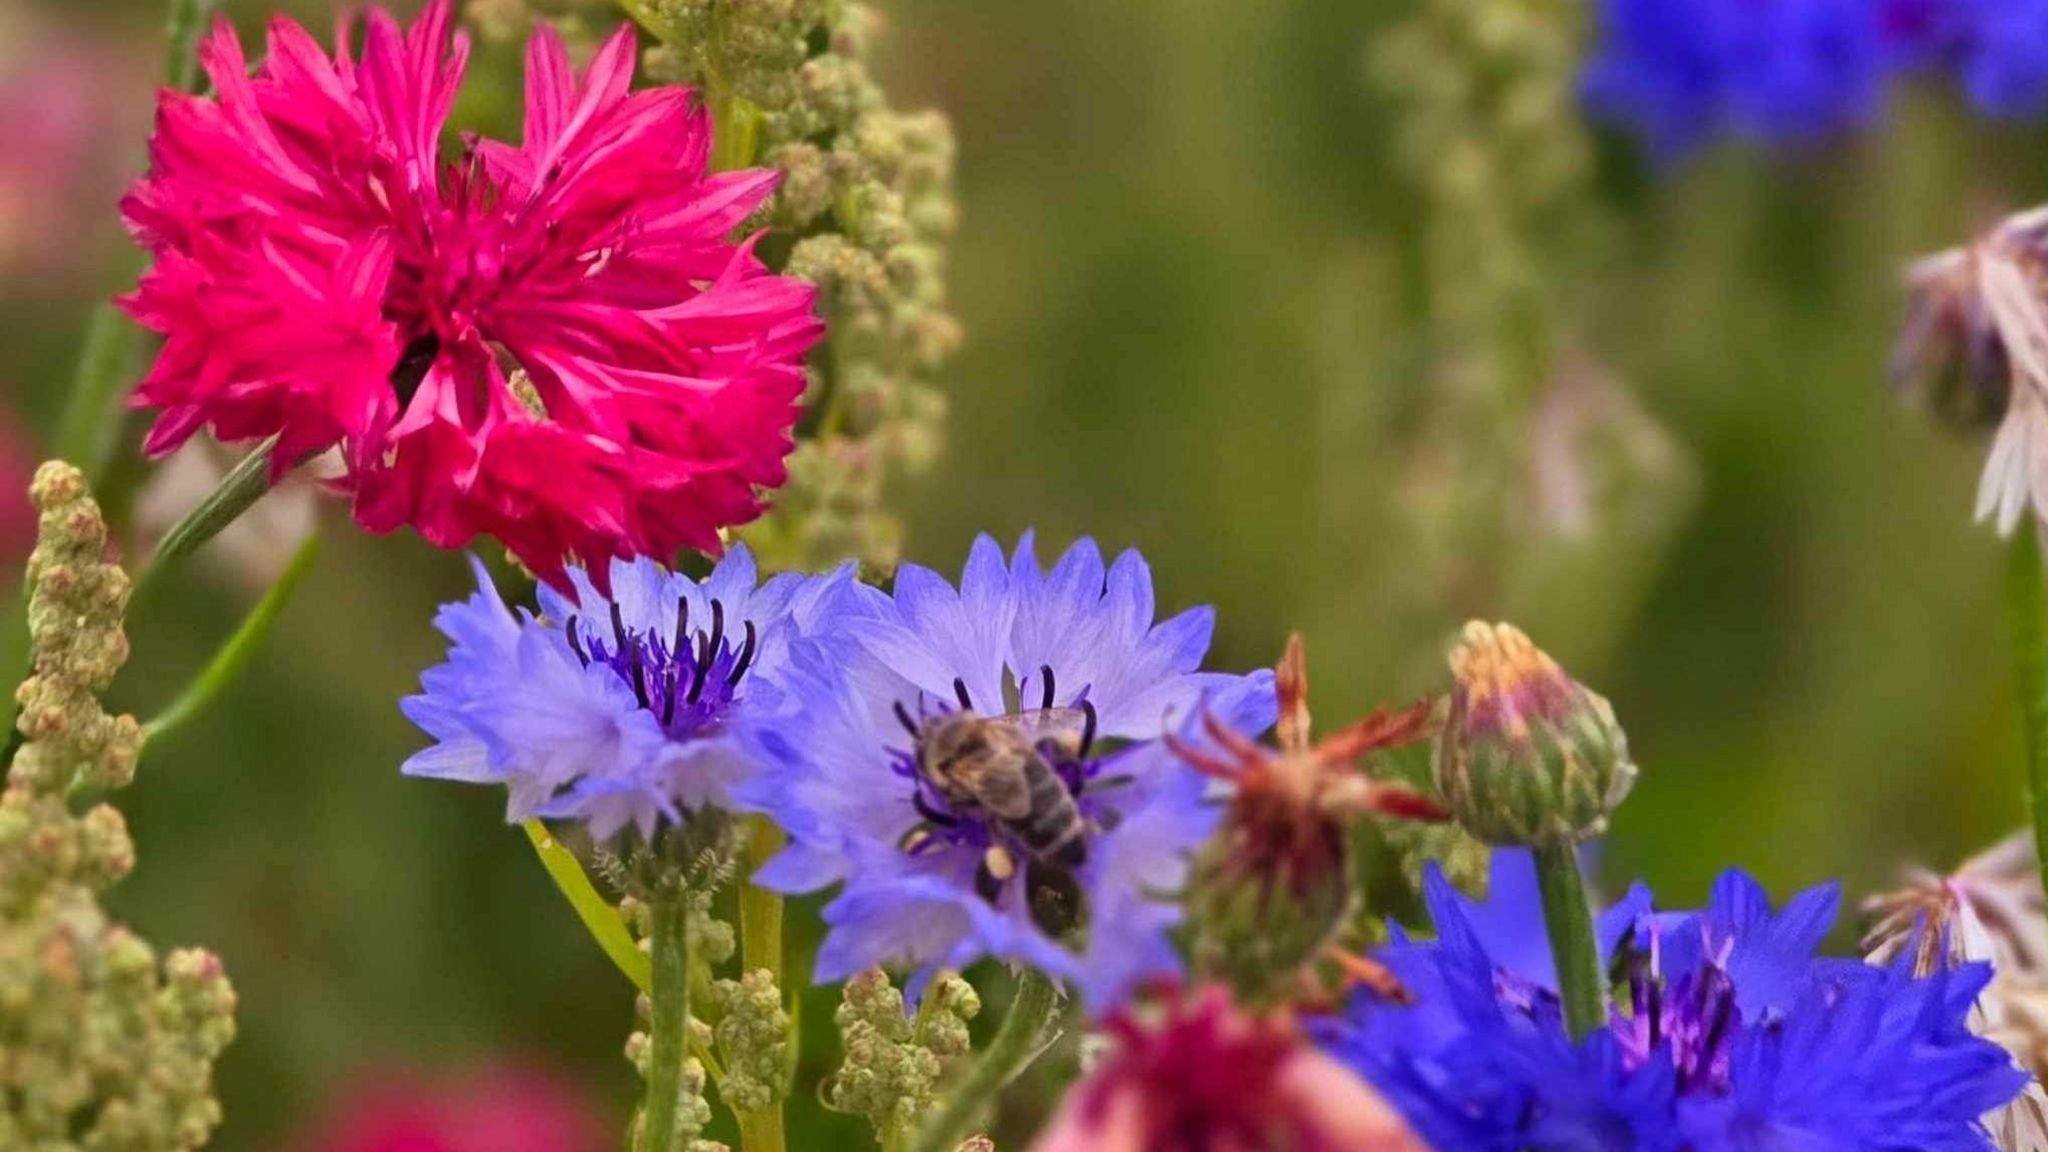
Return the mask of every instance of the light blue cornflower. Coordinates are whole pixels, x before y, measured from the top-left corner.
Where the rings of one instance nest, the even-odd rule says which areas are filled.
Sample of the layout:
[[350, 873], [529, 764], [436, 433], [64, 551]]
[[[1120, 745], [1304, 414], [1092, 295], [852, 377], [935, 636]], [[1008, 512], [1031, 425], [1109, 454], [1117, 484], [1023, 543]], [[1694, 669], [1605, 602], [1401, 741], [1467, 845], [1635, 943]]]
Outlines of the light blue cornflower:
[[[1157, 623], [1150, 571], [1138, 553], [1126, 552], [1107, 568], [1093, 541], [1081, 540], [1046, 572], [1026, 534], [1009, 561], [987, 536], [976, 541], [957, 589], [936, 572], [910, 564], [898, 571], [893, 596], [864, 602], [853, 620], [808, 644], [793, 665], [789, 691], [804, 702], [799, 723], [778, 732], [784, 766], [742, 788], [743, 799], [776, 815], [794, 842], [755, 879], [791, 893], [842, 886], [823, 914], [829, 931], [818, 955], [816, 979], [830, 983], [877, 964], [915, 969], [918, 979], [989, 956], [1031, 966], [1080, 988], [1092, 1007], [1105, 1007], [1147, 977], [1179, 970], [1167, 933], [1180, 917], [1173, 898], [1186, 879], [1190, 856], [1217, 823], [1205, 781], [1158, 741], [1169, 730], [1193, 734], [1204, 709], [1242, 731], [1264, 731], [1274, 710], [1271, 674], [1231, 675], [1200, 671], [1213, 631], [1213, 612], [1196, 608]], [[1034, 802], [1041, 813], [1069, 799], [1072, 813], [1032, 831], [945, 785], [921, 758], [938, 724], [965, 714], [1029, 728], [1033, 751], [1058, 783]], [[1076, 832], [1051, 852], [1031, 842], [1052, 827]]]
[[402, 702], [405, 714], [437, 742], [403, 764], [408, 775], [506, 786], [508, 821], [540, 817], [581, 821], [600, 840], [629, 827], [651, 837], [657, 824], [706, 806], [731, 807], [735, 788], [766, 765], [765, 735], [801, 705], [786, 690], [794, 648], [849, 610], [855, 595], [850, 566], [827, 576], [780, 575], [761, 584], [749, 551], [736, 546], [701, 583], [646, 559], [613, 562], [608, 595], [572, 567], [573, 596], [542, 586], [539, 613], [508, 608], [480, 563], [475, 565], [479, 589], [469, 600], [444, 605], [435, 624], [452, 642], [446, 662], [422, 674], [423, 692]]

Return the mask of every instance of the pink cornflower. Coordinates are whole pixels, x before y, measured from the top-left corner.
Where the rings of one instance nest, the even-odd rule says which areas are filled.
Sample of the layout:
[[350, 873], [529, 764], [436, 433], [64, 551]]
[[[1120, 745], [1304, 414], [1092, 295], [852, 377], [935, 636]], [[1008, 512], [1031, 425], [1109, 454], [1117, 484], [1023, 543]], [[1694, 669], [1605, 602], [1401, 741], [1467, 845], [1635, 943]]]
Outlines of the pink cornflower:
[[1360, 1077], [1304, 1041], [1284, 1016], [1254, 1016], [1235, 1005], [1226, 989], [1213, 985], [1193, 992], [1167, 989], [1154, 1019], [1143, 1019], [1126, 1012], [1109, 1021], [1115, 1049], [1071, 1092], [1033, 1152], [1427, 1152], [1396, 1113]]
[[125, 219], [155, 261], [125, 306], [166, 341], [135, 402], [162, 410], [146, 448], [160, 455], [205, 427], [225, 441], [280, 435], [273, 472], [338, 443], [357, 520], [375, 533], [409, 525], [443, 548], [492, 534], [539, 574], [558, 580], [572, 557], [602, 575], [612, 557], [719, 549], [718, 530], [759, 514], [762, 489], [783, 483], [807, 350], [822, 333], [809, 285], [773, 274], [730, 232], [772, 193], [776, 174], [761, 169], [708, 175], [710, 117], [687, 88], [630, 91], [636, 40], [623, 28], [577, 77], [560, 37], [543, 26], [529, 45], [524, 142], [464, 137], [457, 159], [444, 162], [440, 138], [467, 61], [467, 37], [451, 31], [451, 0], [434, 0], [408, 30], [380, 9], [370, 12], [359, 60], [348, 49], [353, 27], [344, 19], [332, 58], [290, 19], [272, 21], [264, 63], [251, 74], [235, 32], [222, 22], [199, 51], [216, 96], [161, 95], [149, 173], [123, 202]]
[[549, 1072], [520, 1065], [487, 1066], [450, 1078], [430, 1079], [392, 1070], [367, 1078], [336, 1098], [312, 1128], [287, 1145], [291, 1152], [597, 1152], [608, 1145], [603, 1117], [573, 1085]]

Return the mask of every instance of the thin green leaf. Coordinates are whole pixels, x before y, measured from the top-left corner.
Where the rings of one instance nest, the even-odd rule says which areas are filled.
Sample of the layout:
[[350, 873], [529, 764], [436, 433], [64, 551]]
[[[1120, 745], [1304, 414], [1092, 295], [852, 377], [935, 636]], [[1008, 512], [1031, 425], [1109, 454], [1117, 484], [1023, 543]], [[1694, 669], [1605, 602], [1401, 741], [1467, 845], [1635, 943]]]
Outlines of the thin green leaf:
[[2006, 606], [2022, 712], [2028, 804], [2044, 873], [2048, 877], [2048, 586], [2045, 586], [2038, 526], [2030, 515], [2014, 536], [2010, 551], [2005, 592]]
[[212, 493], [166, 533], [138, 580], [130, 602], [140, 604], [161, 574], [217, 535], [265, 494], [270, 488], [268, 471], [277, 440], [274, 435], [249, 454], [224, 476]]
[[279, 578], [203, 670], [170, 706], [144, 725], [145, 747], [150, 747], [198, 714], [229, 684], [239, 676], [267, 636], [317, 555], [318, 537], [310, 534], [298, 549]]
[[521, 825], [541, 862], [592, 937], [623, 974], [642, 992], [651, 992], [653, 980], [651, 960], [638, 947], [618, 910], [597, 891], [574, 854], [560, 844], [539, 820], [529, 819]]

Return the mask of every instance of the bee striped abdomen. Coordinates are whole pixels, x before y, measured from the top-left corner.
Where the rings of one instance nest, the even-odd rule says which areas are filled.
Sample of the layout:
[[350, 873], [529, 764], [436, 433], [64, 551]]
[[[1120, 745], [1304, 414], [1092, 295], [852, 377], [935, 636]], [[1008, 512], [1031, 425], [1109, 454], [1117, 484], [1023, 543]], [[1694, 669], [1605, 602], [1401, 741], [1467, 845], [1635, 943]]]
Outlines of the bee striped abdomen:
[[1086, 861], [1085, 823], [1065, 783], [1059, 775], [1035, 755], [1027, 763], [1025, 773], [1029, 787], [1030, 803], [1028, 812], [1021, 818], [1008, 823], [1011, 830], [1033, 858], [1064, 868], [1078, 867]]

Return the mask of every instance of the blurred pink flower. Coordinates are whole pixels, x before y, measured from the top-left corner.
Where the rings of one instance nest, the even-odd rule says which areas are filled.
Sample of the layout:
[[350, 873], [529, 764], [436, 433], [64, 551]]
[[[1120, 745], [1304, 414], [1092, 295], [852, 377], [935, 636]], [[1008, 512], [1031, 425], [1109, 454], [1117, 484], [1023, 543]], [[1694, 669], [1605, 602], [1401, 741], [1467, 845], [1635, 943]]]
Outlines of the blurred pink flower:
[[148, 92], [145, 71], [132, 67], [123, 46], [92, 41], [0, 12], [0, 271], [9, 274], [9, 289], [47, 290], [51, 279], [76, 279], [96, 271], [99, 261], [79, 258], [96, 229], [106, 225], [120, 186], [118, 172], [144, 122], [137, 113]]
[[558, 581], [573, 557], [601, 581], [613, 557], [721, 551], [719, 530], [759, 515], [762, 489], [783, 483], [808, 349], [822, 333], [809, 284], [775, 275], [729, 234], [774, 192], [773, 170], [708, 173], [711, 121], [692, 91], [670, 86], [631, 92], [636, 40], [629, 26], [605, 43], [579, 78], [557, 33], [543, 25], [529, 44], [524, 142], [466, 138], [459, 159], [444, 165], [440, 140], [468, 58], [449, 0], [434, 0], [409, 28], [373, 8], [358, 60], [343, 39], [332, 57], [290, 19], [272, 21], [265, 61], [251, 74], [234, 31], [222, 23], [200, 49], [218, 96], [162, 95], [149, 173], [124, 202], [124, 216], [155, 260], [126, 307], [167, 342], [135, 400], [163, 410], [146, 446], [167, 453], [204, 427], [231, 442], [280, 434], [275, 469], [340, 443], [358, 522], [377, 533], [409, 525], [443, 548], [492, 534], [537, 573]]
[[30, 436], [11, 411], [0, 409], [0, 583], [19, 576], [15, 570], [35, 545], [38, 516], [28, 497], [28, 488], [39, 458]]
[[1226, 990], [1212, 986], [1187, 994], [1173, 989], [1163, 998], [1157, 1018], [1142, 1019], [1127, 1011], [1108, 1022], [1115, 1048], [1067, 1097], [1050, 1127], [1033, 1152], [1428, 1152], [1393, 1110], [1358, 1076], [1306, 1043], [1285, 1018], [1254, 1016], [1235, 1006]]
[[455, 1080], [437, 1083], [402, 1077], [371, 1079], [336, 1102], [323, 1124], [291, 1146], [293, 1152], [599, 1152], [610, 1140], [595, 1108], [560, 1079], [531, 1068], [508, 1066], [480, 1070]]

